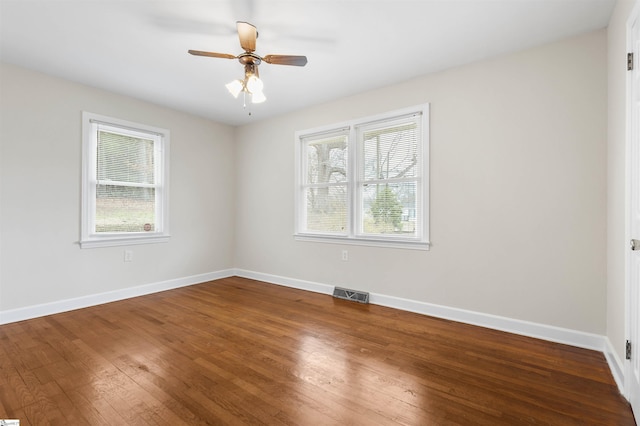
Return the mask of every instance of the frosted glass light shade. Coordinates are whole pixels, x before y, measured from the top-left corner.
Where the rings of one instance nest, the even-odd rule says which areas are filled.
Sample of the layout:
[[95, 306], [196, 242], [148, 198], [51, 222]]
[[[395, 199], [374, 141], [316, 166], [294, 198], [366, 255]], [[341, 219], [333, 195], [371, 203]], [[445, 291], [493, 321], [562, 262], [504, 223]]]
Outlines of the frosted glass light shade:
[[232, 95], [236, 98], [237, 98], [239, 94], [243, 89], [244, 88], [243, 84], [241, 80], [234, 80], [225, 86]]
[[252, 103], [261, 103], [265, 101], [266, 101], [266, 97], [262, 91], [258, 91], [256, 92], [252, 92]]
[[253, 75], [248, 78], [246, 83], [246, 87], [249, 92], [253, 94], [253, 93], [262, 92], [264, 84], [263, 83], [257, 76]]

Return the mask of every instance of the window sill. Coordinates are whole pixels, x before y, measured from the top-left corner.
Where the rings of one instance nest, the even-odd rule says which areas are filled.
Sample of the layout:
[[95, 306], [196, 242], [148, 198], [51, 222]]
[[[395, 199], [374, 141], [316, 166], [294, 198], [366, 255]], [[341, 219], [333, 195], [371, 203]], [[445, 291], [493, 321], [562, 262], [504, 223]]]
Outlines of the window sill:
[[357, 237], [331, 236], [311, 234], [295, 234], [293, 238], [297, 241], [302, 241], [326, 243], [379, 247], [394, 248], [429, 251], [431, 243], [422, 241], [411, 241], [395, 239], [381, 239]]
[[169, 241], [170, 237], [169, 235], [152, 235], [138, 236], [128, 235], [130, 236], [115, 237], [111, 236], [107, 237], [98, 237], [85, 239], [79, 242], [81, 248], [93, 248], [104, 247], [121, 246], [145, 244], [164, 243]]

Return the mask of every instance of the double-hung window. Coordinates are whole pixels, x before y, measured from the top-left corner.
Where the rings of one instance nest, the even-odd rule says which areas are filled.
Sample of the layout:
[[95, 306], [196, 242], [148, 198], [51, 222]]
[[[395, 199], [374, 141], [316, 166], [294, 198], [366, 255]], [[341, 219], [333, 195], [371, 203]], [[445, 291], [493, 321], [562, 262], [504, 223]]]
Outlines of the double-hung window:
[[169, 237], [168, 182], [169, 131], [168, 130], [84, 112], [83, 119], [82, 221], [80, 243], [82, 248], [161, 242], [167, 241]]
[[296, 239], [304, 240], [423, 249], [429, 249], [428, 231], [428, 162], [429, 106], [425, 104], [403, 110], [326, 127], [296, 132]]

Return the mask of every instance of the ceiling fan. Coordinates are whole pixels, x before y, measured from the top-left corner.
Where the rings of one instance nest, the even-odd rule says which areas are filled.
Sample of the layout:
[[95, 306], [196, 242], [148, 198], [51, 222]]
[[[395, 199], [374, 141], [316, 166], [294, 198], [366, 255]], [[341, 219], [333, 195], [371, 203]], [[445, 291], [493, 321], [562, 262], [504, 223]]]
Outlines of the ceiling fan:
[[259, 78], [258, 67], [263, 61], [270, 64], [301, 66], [305, 66], [307, 62], [306, 56], [286, 55], [268, 55], [261, 57], [255, 53], [258, 32], [255, 26], [247, 22], [239, 21], [236, 24], [241, 47], [245, 50], [239, 55], [193, 50], [188, 51], [191, 55], [228, 59], [237, 59], [245, 67], [245, 76], [243, 80], [235, 80], [225, 86], [236, 99], [240, 92], [249, 93], [252, 97], [252, 103], [258, 103], [263, 102], [267, 99], [262, 92], [263, 84]]

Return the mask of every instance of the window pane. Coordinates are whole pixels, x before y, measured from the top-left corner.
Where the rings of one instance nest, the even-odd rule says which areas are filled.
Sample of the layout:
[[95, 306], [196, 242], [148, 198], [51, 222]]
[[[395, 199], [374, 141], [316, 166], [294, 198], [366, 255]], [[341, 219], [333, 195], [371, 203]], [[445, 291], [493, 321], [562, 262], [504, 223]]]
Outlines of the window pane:
[[307, 220], [306, 227], [308, 231], [336, 233], [346, 233], [347, 213], [346, 185], [345, 185], [317, 188], [307, 188], [306, 193], [307, 207], [306, 211], [307, 215]]
[[403, 178], [419, 176], [418, 163], [418, 143], [419, 131], [417, 123], [413, 122], [381, 128], [363, 130], [363, 175], [365, 180], [381, 180], [393, 178]]
[[428, 152], [429, 104], [424, 104], [413, 107], [308, 130], [296, 132], [296, 188], [296, 239], [302, 240], [350, 243], [377, 246], [429, 249], [429, 212], [422, 209], [428, 204], [429, 172]]
[[96, 201], [96, 227], [95, 232], [136, 232], [155, 231], [155, 189], [112, 185], [98, 185]]
[[394, 234], [398, 236], [413, 237], [418, 236], [417, 207], [417, 182], [405, 182], [393, 184], [363, 184], [362, 189], [362, 229], [365, 234]]
[[98, 131], [97, 169], [97, 180], [107, 180], [123, 182], [154, 184], [154, 140], [138, 138], [105, 131]]
[[309, 141], [306, 145], [307, 177], [307, 183], [313, 184], [320, 183], [337, 183], [346, 181], [347, 165], [347, 136], [339, 136], [325, 139]]

